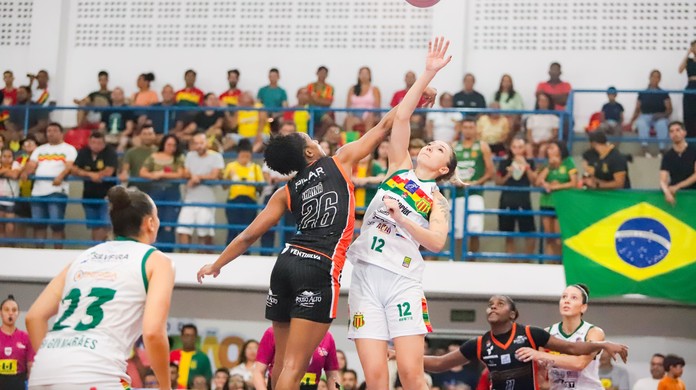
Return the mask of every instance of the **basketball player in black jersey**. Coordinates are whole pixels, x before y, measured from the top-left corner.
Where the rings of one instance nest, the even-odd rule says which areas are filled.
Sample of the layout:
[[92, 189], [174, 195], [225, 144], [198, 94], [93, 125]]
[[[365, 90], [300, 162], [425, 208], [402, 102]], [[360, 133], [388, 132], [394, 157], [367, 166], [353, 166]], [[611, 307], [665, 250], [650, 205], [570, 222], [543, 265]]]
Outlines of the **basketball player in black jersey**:
[[538, 390], [536, 363], [531, 360], [532, 357], [518, 351], [527, 346], [535, 350], [541, 346], [562, 353], [572, 355], [585, 355], [605, 351], [613, 357], [617, 354], [626, 362], [628, 347], [606, 341], [589, 343], [585, 342], [568, 342], [552, 336], [543, 329], [523, 325], [516, 322], [519, 315], [513, 300], [506, 296], [497, 295], [490, 298], [487, 309], [487, 319], [492, 330], [481, 336], [467, 341], [457, 350], [442, 356], [425, 356], [424, 361], [425, 370], [431, 372], [442, 372], [475, 360], [480, 360], [486, 365], [490, 372], [491, 390]]
[[[354, 193], [350, 175], [353, 166], [376, 148], [389, 133], [396, 109], [392, 109], [378, 124], [359, 139], [343, 146], [334, 157], [327, 157], [317, 142], [304, 133], [296, 133], [274, 137], [268, 143], [264, 153], [266, 164], [272, 169], [282, 174], [297, 173], [285, 186], [277, 190], [265, 207], [248, 227], [230, 243], [214, 263], [202, 267], [197, 276], [199, 284], [206, 275], [217, 276], [223, 266], [240, 256], [264, 233], [277, 224], [284, 213], [290, 209], [297, 221], [298, 233], [290, 239], [276, 261], [272, 274], [269, 292], [266, 303], [266, 318], [273, 321], [276, 349], [272, 382], [274, 390], [298, 389], [311, 357], [336, 315], [338, 303], [341, 275], [347, 248], [353, 237], [355, 209]], [[430, 105], [434, 99], [434, 90], [428, 90], [424, 96]]]

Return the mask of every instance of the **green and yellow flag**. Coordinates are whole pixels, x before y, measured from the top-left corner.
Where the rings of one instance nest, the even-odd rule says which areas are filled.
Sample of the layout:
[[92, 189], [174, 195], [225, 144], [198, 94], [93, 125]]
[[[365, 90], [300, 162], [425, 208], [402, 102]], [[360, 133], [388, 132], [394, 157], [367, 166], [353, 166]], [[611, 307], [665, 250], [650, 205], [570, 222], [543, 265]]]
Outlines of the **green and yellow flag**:
[[560, 222], [563, 245], [563, 261], [567, 283], [586, 283], [595, 297], [635, 294], [686, 302], [696, 303], [696, 191], [682, 191], [677, 194], [677, 202], [675, 206], [667, 204], [661, 192], [595, 191], [568, 190], [553, 193], [553, 199]]

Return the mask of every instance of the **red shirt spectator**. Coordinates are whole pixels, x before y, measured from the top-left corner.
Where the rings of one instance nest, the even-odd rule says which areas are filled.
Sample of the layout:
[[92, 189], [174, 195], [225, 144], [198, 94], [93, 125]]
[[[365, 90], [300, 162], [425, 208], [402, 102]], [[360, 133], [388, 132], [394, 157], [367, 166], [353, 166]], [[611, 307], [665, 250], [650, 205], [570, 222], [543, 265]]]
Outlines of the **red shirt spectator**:
[[176, 92], [175, 97], [176, 104], [180, 106], [201, 106], [204, 100], [205, 94], [199, 89], [195, 87], [196, 76], [196, 72], [190, 69], [185, 72], [185, 79], [186, 87]]
[[[402, 90], [395, 92], [392, 98], [390, 105], [392, 107], [394, 107], [400, 103], [403, 99], [408, 91], [415, 82], [416, 76], [414, 72], [408, 71], [405, 76], [404, 80], [406, 84], [406, 88]], [[419, 107], [424, 105], [427, 101], [422, 96], [418, 104]]]
[[536, 93], [543, 92], [548, 94], [552, 97], [556, 110], [564, 110], [567, 102], [568, 95], [572, 88], [570, 83], [560, 80], [561, 70], [561, 65], [557, 63], [551, 63], [548, 73], [550, 77], [548, 81], [539, 83], [536, 90]]
[[240, 73], [237, 69], [233, 69], [228, 71], [228, 77], [229, 89], [220, 95], [219, 98], [220, 101], [223, 106], [237, 106], [239, 98], [242, 92], [237, 86]]

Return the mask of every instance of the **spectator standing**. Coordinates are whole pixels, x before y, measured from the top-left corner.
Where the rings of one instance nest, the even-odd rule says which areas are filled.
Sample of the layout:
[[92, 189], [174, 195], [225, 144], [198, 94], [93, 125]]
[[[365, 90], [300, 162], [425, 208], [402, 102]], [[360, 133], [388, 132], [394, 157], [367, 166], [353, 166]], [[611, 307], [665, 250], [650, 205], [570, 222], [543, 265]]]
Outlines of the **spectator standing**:
[[138, 92], [132, 95], [131, 102], [131, 106], [150, 106], [154, 104], [160, 102], [156, 92], [150, 89], [152, 83], [155, 79], [155, 75], [152, 73], [144, 73], [140, 74], [137, 80], [137, 84]]
[[[85, 97], [81, 99], [74, 99], [73, 103], [79, 106], [107, 106], [111, 105], [111, 92], [108, 88], [109, 76], [108, 72], [103, 70], [98, 73], [98, 79], [99, 89], [90, 93]], [[88, 114], [87, 111], [79, 110], [77, 112], [77, 124], [83, 124]]]
[[651, 357], [650, 364], [650, 370], [651, 376], [639, 379], [634, 385], [632, 389], [635, 390], [656, 390], [661, 379], [665, 376], [664, 359], [664, 355], [656, 353]]
[[683, 118], [688, 138], [696, 138], [696, 92], [696, 78], [696, 40], [692, 41], [685, 57], [680, 64], [679, 69], [680, 74], [686, 71], [688, 81], [685, 89], [693, 93], [683, 95]]
[[270, 126], [268, 120], [268, 114], [264, 111], [259, 110], [263, 104], [255, 102], [253, 96], [248, 92], [243, 92], [240, 96], [239, 103], [241, 108], [255, 108], [258, 110], [241, 109], [236, 112], [237, 134], [228, 134], [232, 141], [227, 143], [226, 150], [237, 144], [240, 140], [245, 138], [252, 142], [254, 148], [260, 150], [263, 146], [263, 140], [270, 136]]
[[[539, 157], [543, 157], [546, 152], [546, 148], [551, 141], [558, 139], [558, 132], [560, 124], [558, 116], [551, 114], [531, 114], [526, 121], [526, 132], [528, 145], [527, 158]], [[544, 92], [538, 92], [536, 101], [535, 110], [550, 110], [553, 105], [552, 96]]]
[[665, 200], [671, 204], [676, 204], [675, 196], [678, 191], [682, 190], [696, 190], [696, 146], [688, 144], [685, 140], [687, 133], [683, 123], [675, 121], [669, 124], [669, 135], [673, 143], [671, 148], [664, 153], [660, 167], [660, 186], [665, 196]]
[[[29, 175], [34, 174], [39, 177], [47, 178], [42, 180], [35, 180], [31, 195], [40, 200], [31, 203], [32, 218], [39, 220], [50, 220], [53, 240], [65, 240], [64, 223], [59, 222], [64, 219], [69, 188], [69, 183], [64, 181], [71, 171], [74, 162], [77, 156], [76, 149], [63, 141], [63, 127], [58, 123], [53, 122], [46, 127], [47, 143], [36, 148], [32, 154], [21, 176], [24, 181]], [[42, 222], [34, 223], [34, 235], [36, 239], [47, 240], [47, 222]], [[57, 243], [53, 245], [57, 249], [62, 249], [62, 244]]]
[[[493, 101], [498, 103], [501, 110], [524, 110], [525, 108], [523, 99], [521, 94], [515, 90], [512, 78], [509, 74], [504, 74], [501, 78], [498, 90], [494, 94], [491, 99]], [[511, 128], [515, 134], [519, 130], [521, 122], [521, 114], [504, 114], [507, 118]]]
[[[537, 181], [538, 185], [544, 188], [544, 192], [540, 197], [540, 209], [544, 211], [556, 211], [551, 194], [552, 192], [567, 189], [575, 188], [577, 183], [577, 171], [573, 160], [565, 144], [559, 141], [553, 141], [547, 149], [546, 157], [548, 161], [548, 165], [542, 169], [538, 176]], [[560, 226], [557, 217], [555, 216], [542, 216], [542, 222], [544, 233], [554, 234], [552, 233], [560, 234]], [[561, 255], [561, 243], [559, 238], [545, 238], [545, 254], [550, 255]]]
[[[450, 143], [456, 140], [459, 124], [463, 117], [461, 113], [455, 112], [429, 112], [427, 116], [426, 127], [426, 138], [430, 140], [438, 140]], [[453, 106], [453, 96], [448, 93], [443, 93], [439, 99], [439, 104], [442, 109], [451, 109]]]
[[[256, 216], [258, 210], [255, 208], [257, 201], [257, 189], [259, 188], [254, 185], [232, 184], [229, 188], [229, 192], [226, 211], [228, 224], [233, 225], [240, 225], [240, 227], [228, 229], [227, 242], [230, 242], [250, 224]], [[229, 163], [225, 168], [223, 177], [226, 180], [255, 183], [265, 181], [260, 166], [252, 161], [252, 148], [249, 140], [242, 140], [237, 147], [237, 157], [236, 161]], [[232, 205], [242, 206], [239, 208], [232, 208]]]
[[[175, 133], [179, 131], [183, 128], [183, 121], [177, 120], [177, 111], [173, 110], [166, 111], [164, 110], [147, 113], [147, 116], [151, 121], [155, 131], [158, 134], [163, 134], [168, 131], [172, 133]], [[176, 105], [176, 95], [173, 88], [170, 84], [166, 84], [161, 91], [162, 101], [154, 104], [152, 106], [161, 108], [172, 107]], [[168, 119], [168, 125], [165, 124], [165, 119]]]
[[[475, 76], [468, 72], [464, 77], [463, 81], [464, 89], [453, 96], [454, 103], [454, 107], [461, 108], [480, 108], [482, 109], [487, 107], [484, 96], [478, 92], [474, 90], [475, 81]], [[475, 117], [479, 114], [474, 113], [470, 113], [465, 115]]]
[[644, 140], [649, 138], [651, 126], [655, 130], [659, 144], [660, 151], [664, 148], [664, 141], [667, 137], [668, 133], [668, 124], [669, 118], [672, 113], [672, 105], [671, 100], [668, 94], [663, 92], [659, 85], [661, 78], [661, 72], [658, 70], [654, 70], [650, 73], [649, 84], [646, 92], [639, 93], [634, 112], [631, 121], [637, 128], [639, 137], [642, 139], [642, 146], [645, 157], [653, 157], [648, 151], [648, 143]]
[[[173, 135], [167, 135], [162, 139], [158, 151], [146, 158], [139, 172], [139, 176], [153, 181], [149, 185], [149, 194], [154, 201], [177, 202], [181, 200], [180, 184], [169, 180], [182, 179], [185, 175], [184, 159], [178, 139]], [[171, 224], [176, 221], [179, 211], [179, 206], [171, 205], [159, 205], [158, 212], [160, 220], [166, 224]], [[174, 226], [161, 226], [158, 232], [157, 243], [175, 244]], [[162, 251], [173, 251], [166, 247]]]
[[191, 69], [186, 71], [184, 76], [185, 84], [184, 88], [176, 92], [175, 97], [176, 106], [186, 106], [190, 107], [201, 106], [204, 100], [204, 93], [195, 86], [197, 75], [195, 71]]
[[[35, 75], [28, 75], [30, 82], [29, 86], [32, 92], [33, 102], [39, 105], [44, 106], [48, 105], [50, 95], [48, 89], [49, 73], [45, 70], [41, 70]], [[33, 84], [36, 82], [36, 85]]]
[[308, 129], [310, 117], [310, 113], [306, 110], [309, 106], [310, 97], [307, 88], [303, 87], [298, 90], [296, 95], [297, 99], [297, 104], [291, 108], [297, 108], [297, 110], [284, 112], [283, 117], [283, 122], [292, 121], [295, 125], [297, 132], [308, 133]]
[[242, 92], [237, 86], [239, 81], [240, 73], [237, 69], [233, 69], [227, 71], [229, 89], [219, 96], [219, 100], [223, 106], [237, 106], [239, 97]]
[[685, 390], [685, 384], [680, 378], [683, 374], [683, 369], [685, 365], [685, 360], [681, 357], [670, 354], [664, 358], [664, 363], [665, 376], [660, 381], [657, 388], [659, 390]]
[[[626, 157], [620, 153], [614, 145], [608, 143], [606, 136], [602, 131], [596, 131], [589, 134], [589, 140], [594, 156], [588, 160], [588, 172], [589, 176], [585, 175], [583, 182], [587, 188], [608, 189], [627, 189], [631, 188], [628, 173], [628, 163]], [[592, 155], [587, 153], [583, 157]]]
[[[9, 106], [14, 106], [17, 102], [17, 88], [13, 86], [14, 80], [13, 72], [9, 70], [3, 71], [3, 79], [5, 86], [0, 92], [0, 105]], [[2, 129], [4, 123], [9, 117], [9, 111], [2, 111], [0, 114], [0, 129]]]
[[[357, 83], [348, 91], [346, 108], [359, 109], [377, 109], [381, 107], [381, 94], [379, 88], [373, 85], [371, 71], [369, 67], [361, 67], [359, 71]], [[378, 121], [379, 113], [366, 111], [352, 111], [347, 114], [344, 124], [345, 131], [353, 131], [362, 124], [363, 132], [373, 127]]]
[[[98, 73], [98, 79], [99, 89], [89, 93], [87, 96], [82, 99], [74, 99], [73, 102], [77, 105], [82, 106], [93, 105], [95, 101], [101, 99], [105, 101], [110, 105], [111, 103], [111, 92], [108, 88], [109, 78], [109, 73], [103, 70]], [[81, 122], [79, 119], [77, 123]]]
[[[28, 135], [21, 143], [21, 152], [16, 161], [20, 164], [21, 168], [23, 171], [33, 152], [38, 146], [36, 139], [33, 135]], [[19, 202], [15, 202], [14, 213], [19, 218], [31, 218], [31, 205], [29, 201], [21, 201]], [[33, 180], [23, 179], [19, 179], [19, 196], [23, 198], [27, 198], [31, 197], [33, 184]], [[26, 222], [19, 222], [16, 227], [16, 237], [27, 237], [26, 228], [32, 224]]]
[[[198, 132], [202, 132], [206, 139], [206, 145], [211, 148], [218, 144], [218, 139], [222, 139], [224, 116], [224, 111], [214, 110], [198, 111], [193, 118], [193, 120], [184, 130], [177, 135], [182, 141], [186, 141], [190, 140], [192, 136]], [[217, 96], [213, 93], [208, 93], [205, 97], [205, 107], [217, 108], [220, 104]]]
[[[130, 148], [123, 157], [120, 173], [118, 177], [121, 182], [128, 182], [130, 177], [140, 178], [140, 170], [146, 159], [152, 155], [156, 150], [156, 136], [154, 127], [149, 122], [140, 130], [140, 145]], [[136, 182], [130, 185], [144, 192], [149, 192], [148, 183]]]
[[103, 133], [94, 130], [89, 137], [88, 146], [79, 151], [72, 169], [72, 175], [85, 178], [82, 197], [86, 200], [101, 201], [97, 203], [82, 203], [87, 222], [87, 228], [91, 230], [92, 241], [105, 241], [108, 235], [109, 225], [108, 204], [105, 200], [109, 189], [116, 184], [112, 181], [104, 181], [104, 179], [114, 177], [118, 164], [118, 158], [114, 149], [106, 144]]
[[617, 93], [616, 88], [612, 86], [608, 88], [607, 92], [608, 102], [602, 106], [601, 112], [602, 114], [602, 118], [601, 123], [598, 128], [606, 134], [610, 134], [616, 137], [622, 137], [622, 125], [624, 121], [624, 109], [622, 105], [616, 101]]
[[[512, 187], [530, 187], [536, 180], [534, 160], [524, 158], [526, 146], [524, 138], [516, 138], [511, 142], [509, 158], [500, 162], [495, 180], [497, 185]], [[509, 190], [501, 192], [499, 204], [499, 209], [509, 211], [532, 211], [530, 192], [526, 191], [513, 191]], [[499, 230], [505, 232], [513, 232], [517, 229], [520, 233], [530, 233], [536, 231], [534, 216], [530, 215], [498, 215]], [[523, 253], [532, 254], [534, 250], [536, 238], [528, 236], [525, 240], [525, 249]], [[505, 237], [506, 253], [517, 253], [514, 237]]]
[[[325, 82], [329, 71], [326, 66], [320, 66], [316, 71], [317, 81], [307, 85], [307, 90], [309, 94], [309, 101], [310, 107], [325, 108], [330, 107], [333, 102], [334, 96], [334, 87]], [[314, 139], [322, 139], [324, 131], [330, 124], [334, 122], [334, 116], [332, 112], [318, 111], [314, 111]]]
[[476, 234], [484, 231], [484, 215], [472, 212], [481, 211], [485, 209], [483, 194], [482, 190], [470, 190], [466, 199], [464, 186], [482, 186], [493, 177], [495, 170], [493, 163], [491, 150], [487, 143], [478, 140], [477, 136], [476, 123], [473, 117], [465, 117], [461, 123], [461, 139], [453, 145], [453, 150], [457, 160], [457, 175], [459, 180], [453, 180], [453, 184], [458, 187], [456, 190], [454, 227], [457, 248], [461, 248], [464, 235], [464, 217], [465, 203], [467, 210], [467, 233], [474, 233], [469, 237], [468, 249], [472, 252], [478, 252], [480, 247], [480, 240]]
[[[12, 150], [8, 148], [2, 148], [0, 151], [0, 197], [9, 197], [13, 198], [20, 197], [18, 179], [22, 169], [20, 163], [14, 160]], [[15, 218], [15, 207], [17, 203], [13, 200], [0, 200], [0, 218]], [[14, 238], [15, 224], [12, 222], [0, 222], [0, 237], [7, 238]]]
[[571, 84], [560, 79], [562, 73], [560, 63], [555, 62], [550, 64], [548, 72], [549, 80], [545, 82], [541, 82], [537, 85], [536, 94], [543, 93], [550, 95], [551, 101], [555, 104], [550, 106], [557, 110], [565, 110], [565, 108], [569, 94], [572, 88]]
[[[277, 84], [280, 78], [279, 71], [277, 68], [271, 68], [268, 75], [269, 84], [259, 89], [257, 95], [257, 99], [264, 107], [273, 108], [284, 108], [288, 106], [288, 100], [286, 91]], [[269, 116], [277, 120], [282, 116], [282, 112], [277, 112], [269, 111]]]
[[[208, 148], [205, 134], [199, 133], [192, 138], [191, 149], [186, 155], [185, 166], [188, 178], [184, 203], [216, 203], [215, 186], [203, 183], [207, 180], [216, 180], [220, 178], [220, 174], [225, 165], [222, 155]], [[216, 208], [207, 206], [183, 206], [179, 214], [178, 225], [214, 225]], [[195, 228], [201, 245], [212, 245], [215, 231], [212, 227], [192, 226], [179, 226], [176, 230], [181, 244], [187, 245], [192, 242], [192, 236]], [[214, 93], [212, 96], [217, 99]]]
[[0, 327], [0, 348], [3, 352], [2, 357], [2, 370], [0, 370], [0, 388], [4, 390], [24, 390], [26, 387], [26, 382], [30, 367], [34, 359], [35, 352], [30, 342], [29, 335], [24, 331], [17, 329], [16, 322], [20, 314], [18, 305], [13, 295], [9, 295], [0, 305], [2, 323]]
[[9, 106], [17, 104], [17, 88], [14, 87], [14, 76], [12, 71], [7, 70], [3, 72], [3, 80], [6, 86], [0, 91], [2, 95], [2, 100], [1, 98], [2, 105], [7, 105]]
[[253, 376], [259, 348], [259, 342], [255, 340], [251, 339], [245, 342], [240, 350], [236, 366], [230, 370], [230, 375], [240, 375], [248, 386], [253, 386]]
[[[476, 124], [479, 139], [487, 143], [490, 147], [493, 154], [499, 156], [504, 155], [506, 151], [506, 147], [511, 135], [511, 127], [507, 116], [504, 116], [494, 112], [489, 114], [483, 114], [477, 119]], [[490, 109], [500, 109], [500, 106], [498, 102], [494, 101], [490, 103]]]
[[182, 348], [171, 351], [170, 356], [170, 363], [174, 364], [178, 369], [178, 378], [177, 382], [178, 388], [191, 388], [193, 384], [193, 379], [198, 375], [203, 375], [208, 382], [212, 377], [212, 370], [210, 361], [207, 355], [196, 347], [198, 334], [196, 325], [190, 324], [184, 324], [181, 329], [181, 336]]
[[610, 354], [602, 352], [599, 358], [600, 365], [599, 366], [599, 378], [605, 390], [629, 390], [629, 377], [628, 372], [624, 367], [614, 366]]
[[[9, 118], [5, 123], [7, 139], [8, 142], [17, 141], [20, 139], [20, 135], [25, 129], [25, 121], [28, 126], [25, 133], [34, 135], [38, 140], [43, 141], [45, 140], [44, 132], [48, 123], [48, 112], [33, 110], [38, 104], [31, 101], [32, 95], [30, 87], [26, 86], [21, 86], [17, 88], [17, 100], [15, 106], [9, 109]], [[26, 106], [30, 106], [28, 121], [26, 118], [27, 114]]]
[[135, 122], [136, 118], [133, 111], [127, 109], [127, 105], [123, 88], [117, 87], [111, 93], [112, 108], [102, 112], [102, 124], [101, 128], [105, 130], [107, 134], [107, 142], [112, 145], [116, 146], [119, 152], [124, 152], [126, 149], [135, 129]]

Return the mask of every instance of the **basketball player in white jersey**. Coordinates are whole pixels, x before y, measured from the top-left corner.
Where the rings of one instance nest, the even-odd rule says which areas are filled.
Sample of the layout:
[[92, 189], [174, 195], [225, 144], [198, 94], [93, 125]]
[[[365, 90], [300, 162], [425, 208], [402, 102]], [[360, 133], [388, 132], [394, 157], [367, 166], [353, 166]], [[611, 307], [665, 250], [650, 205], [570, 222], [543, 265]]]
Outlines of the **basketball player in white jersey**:
[[[108, 193], [111, 221], [116, 239], [95, 246], [83, 252], [51, 281], [34, 303], [27, 314], [26, 323], [31, 342], [37, 352], [29, 381], [29, 390], [119, 390], [130, 389], [130, 379], [126, 373], [126, 361], [137, 338], [142, 334], [153, 370], [162, 389], [170, 389], [169, 350], [166, 328], [175, 273], [171, 260], [151, 245], [156, 239], [159, 223], [156, 206], [148, 195], [138, 190], [127, 190], [120, 185], [110, 189]], [[49, 329], [48, 319], [57, 314], [55, 322]]]
[[[534, 360], [542, 362], [546, 368], [550, 390], [603, 390], [598, 371], [599, 367], [598, 359], [595, 354], [576, 356], [559, 354], [552, 351], [529, 351], [532, 355]], [[605, 340], [605, 335], [602, 329], [590, 323], [583, 320], [583, 314], [588, 310], [589, 288], [583, 284], [575, 284], [567, 287], [562, 294], [559, 304], [562, 321], [545, 329], [553, 336], [569, 342], [600, 342]], [[543, 369], [540, 375], [544, 375]]]
[[397, 109], [391, 135], [388, 157], [389, 172], [366, 210], [360, 235], [348, 250], [348, 258], [354, 265], [349, 297], [349, 309], [352, 320], [348, 336], [355, 341], [367, 383], [367, 389], [388, 389], [387, 342], [393, 339], [399, 375], [404, 389], [425, 389], [423, 363], [424, 335], [431, 331], [422, 284], [424, 261], [419, 250], [420, 245], [436, 253], [444, 247], [449, 229], [449, 207], [446, 200], [440, 193], [435, 182], [446, 180], [454, 174], [457, 161], [451, 146], [443, 141], [432, 142], [422, 149], [417, 158], [417, 165], [414, 170], [408, 151], [410, 135], [410, 119], [425, 88], [434, 77], [452, 58], [446, 54], [449, 43], [440, 37], [429, 45], [425, 70], [408, 92]]

